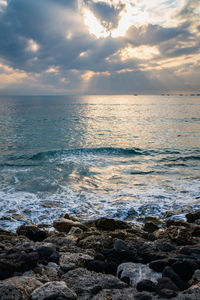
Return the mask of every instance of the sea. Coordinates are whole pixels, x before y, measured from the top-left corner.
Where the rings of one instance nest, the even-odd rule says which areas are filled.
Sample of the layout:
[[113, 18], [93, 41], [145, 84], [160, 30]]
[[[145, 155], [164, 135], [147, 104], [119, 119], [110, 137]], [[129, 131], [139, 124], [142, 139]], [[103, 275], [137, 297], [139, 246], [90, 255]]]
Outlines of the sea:
[[186, 212], [192, 209], [200, 209], [200, 96], [161, 95], [70, 95], [66, 96], [0, 96], [0, 227], [9, 229], [14, 231], [20, 224], [50, 224], [65, 213], [69, 213], [83, 220], [107, 217], [133, 222], [149, 216], [162, 217], [172, 211], [174, 218], [184, 218]]

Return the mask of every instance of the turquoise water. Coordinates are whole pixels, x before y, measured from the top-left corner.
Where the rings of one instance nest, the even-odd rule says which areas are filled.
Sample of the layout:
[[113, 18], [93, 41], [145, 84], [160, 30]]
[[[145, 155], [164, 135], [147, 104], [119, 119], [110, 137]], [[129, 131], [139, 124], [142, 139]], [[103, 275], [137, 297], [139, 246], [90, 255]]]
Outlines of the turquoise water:
[[138, 217], [151, 215], [162, 216], [165, 211], [178, 210], [180, 215], [191, 207], [200, 209], [200, 97], [190, 96], [120, 96], [52, 96], [30, 97], [0, 97], [0, 226], [14, 229], [20, 224], [25, 224], [29, 220], [35, 223], [50, 223], [64, 212], [69, 212], [83, 219], [105, 216], [133, 221]]

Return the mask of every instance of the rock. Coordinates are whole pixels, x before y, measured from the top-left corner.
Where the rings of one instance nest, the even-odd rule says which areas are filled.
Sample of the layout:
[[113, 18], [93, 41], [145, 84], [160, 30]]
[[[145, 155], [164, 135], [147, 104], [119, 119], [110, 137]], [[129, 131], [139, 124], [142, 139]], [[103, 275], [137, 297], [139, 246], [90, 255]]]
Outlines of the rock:
[[184, 247], [180, 249], [180, 254], [189, 255], [195, 254], [200, 255], [200, 248], [196, 247]]
[[154, 281], [156, 281], [160, 276], [160, 274], [153, 272], [148, 266], [138, 263], [124, 263], [120, 265], [119, 264], [117, 271], [117, 275], [121, 280], [125, 279], [125, 280], [129, 279], [130, 285], [134, 287], [139, 282], [144, 279], [148, 279]]
[[190, 285], [194, 285], [198, 283], [200, 283], [200, 269], [199, 269], [195, 271], [190, 282]]
[[200, 268], [200, 267], [197, 263], [192, 260], [182, 260], [184, 261], [179, 261], [175, 262], [172, 266], [173, 270], [179, 275], [181, 279], [185, 281], [189, 281], [192, 277], [195, 271]]
[[155, 283], [150, 280], [145, 279], [139, 282], [138, 283], [136, 287], [136, 289], [140, 292], [146, 291], [149, 292], [153, 292], [155, 291], [155, 287], [156, 287]]
[[173, 298], [177, 296], [177, 292], [173, 291], [175, 290], [165, 289], [161, 289], [159, 293], [160, 296], [165, 298], [169, 299]]
[[56, 230], [60, 232], [64, 232], [68, 233], [72, 227], [76, 227], [80, 228], [84, 230], [88, 229], [87, 228], [86, 226], [79, 222], [66, 219], [62, 218], [53, 222], [53, 226]]
[[[125, 288], [123, 289], [105, 289], [101, 291], [95, 296], [91, 299], [94, 300], [132, 300], [134, 299], [134, 295], [136, 295], [136, 293], [135, 289], [131, 288]], [[150, 297], [149, 299], [151, 299]]]
[[74, 216], [71, 215], [67, 213], [63, 216], [63, 218], [74, 221], [75, 222], [79, 222], [79, 219]]
[[89, 255], [80, 253], [65, 253], [61, 255], [60, 260], [60, 264], [62, 269], [65, 268], [66, 265], [72, 264], [75, 266], [72, 268], [79, 267], [83, 267], [89, 262], [93, 260], [93, 257]]
[[13, 256], [12, 255], [10, 259], [9, 255], [7, 258], [9, 259], [0, 259], [0, 279], [5, 279], [10, 277], [13, 276], [14, 273], [22, 273], [28, 270], [33, 268], [37, 265], [39, 258], [38, 253], [33, 251], [29, 253], [16, 253], [13, 258]]
[[120, 253], [124, 251], [128, 251], [129, 249], [129, 248], [125, 242], [121, 240], [118, 239], [114, 242], [114, 246], [113, 247], [116, 252]]
[[3, 300], [23, 300], [23, 296], [21, 291], [19, 290], [14, 286], [13, 286], [6, 284], [0, 283], [0, 299]]
[[199, 300], [200, 298], [200, 288], [199, 284], [192, 286], [188, 289], [182, 293], [179, 293], [179, 295], [177, 295], [176, 300]]
[[90, 262], [87, 265], [87, 270], [92, 271], [94, 271], [98, 273], [103, 273], [105, 270], [105, 263], [103, 261], [99, 260], [94, 260]]
[[167, 219], [166, 225], [167, 227], [174, 226], [181, 226], [190, 228], [190, 224], [189, 224], [186, 222], [182, 220], [177, 220], [179, 219], [175, 220], [177, 219], [169, 219], [168, 221]]
[[192, 228], [192, 236], [196, 237], [200, 237], [200, 225], [193, 225]]
[[151, 300], [152, 298], [152, 296], [148, 295], [145, 293], [140, 293], [142, 294], [138, 294], [134, 296], [134, 299], [137, 300]]
[[165, 260], [156, 260], [149, 263], [150, 270], [151, 269], [157, 272], [162, 272], [164, 268], [168, 265], [168, 262]]
[[170, 278], [179, 289], [180, 290], [182, 291], [186, 289], [187, 287], [187, 285], [180, 277], [171, 267], [167, 266], [163, 271], [163, 275], [161, 276]]
[[59, 262], [59, 256], [60, 256], [58, 252], [53, 249], [54, 248], [42, 246], [37, 249], [38, 255], [39, 253], [39, 258], [41, 261], [50, 262], [54, 262], [58, 264]]
[[164, 289], [176, 291], [179, 291], [179, 288], [173, 283], [171, 279], [167, 277], [162, 277], [164, 278], [160, 278], [159, 277], [158, 282], [156, 286], [156, 291], [159, 295], [160, 293], [163, 289]]
[[85, 249], [93, 249], [98, 251], [98, 250], [110, 247], [111, 246], [113, 241], [111, 237], [112, 236], [106, 235], [102, 235], [98, 236], [94, 235], [91, 235], [79, 241], [78, 246]]
[[95, 258], [94, 256], [94, 260], [100, 260], [105, 261], [105, 256], [101, 253], [96, 253]]
[[3, 300], [8, 300], [29, 299], [30, 296], [33, 290], [34, 290], [42, 285], [39, 281], [34, 278], [27, 277], [21, 276], [17, 276], [19, 277], [13, 277], [0, 282], [0, 299]]
[[83, 230], [81, 228], [77, 227], [72, 227], [68, 233], [70, 235], [74, 235], [79, 237], [83, 235]]
[[[89, 271], [83, 268], [77, 268], [77, 269], [70, 271], [62, 276], [62, 280], [66, 282], [69, 287], [70, 288], [74, 290], [77, 294], [78, 295], [91, 295], [92, 292], [94, 288], [98, 286], [102, 289], [121, 289], [126, 287], [126, 284], [114, 276], [112, 275], [103, 274]], [[88, 298], [85, 299], [89, 299], [89, 296]]]
[[145, 264], [150, 263], [152, 261], [159, 260], [167, 258], [167, 257], [166, 253], [162, 252], [161, 252], [156, 248], [154, 243], [152, 247], [152, 245], [148, 243], [148, 244], [145, 243], [141, 245], [137, 250], [138, 257], [141, 257], [141, 261]]
[[145, 229], [143, 230], [149, 233], [153, 233], [155, 231], [159, 229], [159, 227], [155, 224], [152, 222], [146, 222], [143, 229]]
[[113, 262], [107, 262], [105, 265], [105, 273], [107, 274], [111, 274], [115, 276], [117, 272], [117, 267], [118, 267], [117, 263]]
[[74, 300], [78, 297], [77, 296], [74, 291], [73, 291], [67, 287], [66, 283], [62, 281], [55, 281], [53, 282], [49, 282], [34, 290], [32, 294], [31, 293], [32, 299], [33, 300], [40, 300], [57, 299], [58, 297], [62, 297], [62, 299], [70, 300]]
[[125, 222], [118, 220], [107, 218], [100, 218], [95, 221], [95, 225], [99, 230], [103, 230], [108, 231], [108, 230], [112, 231], [118, 229], [124, 229], [131, 228], [129, 224]]
[[197, 211], [186, 214], [186, 218], [189, 223], [193, 223], [197, 220], [200, 219], [200, 210], [197, 210]]
[[170, 239], [180, 245], [192, 244], [192, 230], [183, 226], [170, 226], [166, 231]]
[[40, 242], [44, 240], [47, 236], [47, 232], [45, 231], [40, 230], [37, 226], [33, 225], [25, 226], [26, 225], [22, 225], [18, 227], [16, 233], [19, 235], [23, 235], [27, 237], [31, 240], [35, 242]]

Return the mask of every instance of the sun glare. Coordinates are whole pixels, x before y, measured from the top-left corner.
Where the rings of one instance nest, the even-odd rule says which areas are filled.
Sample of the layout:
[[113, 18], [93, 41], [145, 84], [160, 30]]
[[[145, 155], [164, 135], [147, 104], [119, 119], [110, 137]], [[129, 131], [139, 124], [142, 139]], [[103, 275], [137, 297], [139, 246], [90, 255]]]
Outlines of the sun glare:
[[85, 24], [86, 24], [88, 28], [90, 33], [94, 35], [98, 38], [105, 38], [109, 36], [110, 34], [100, 23], [96, 17], [90, 10], [86, 9], [84, 9], [84, 16]]

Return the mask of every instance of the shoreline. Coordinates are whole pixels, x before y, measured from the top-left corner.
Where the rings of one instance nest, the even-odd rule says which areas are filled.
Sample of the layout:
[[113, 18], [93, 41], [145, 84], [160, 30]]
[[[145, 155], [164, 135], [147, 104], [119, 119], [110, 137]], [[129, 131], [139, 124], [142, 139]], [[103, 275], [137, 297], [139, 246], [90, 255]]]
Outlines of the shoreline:
[[20, 225], [15, 233], [5, 229], [0, 229], [0, 299], [5, 300], [30, 300], [45, 300], [50, 299], [62, 300], [66, 299], [91, 300], [101, 300], [106, 299], [110, 300], [133, 299], [139, 300], [162, 299], [200, 299], [200, 210], [186, 214], [186, 221], [174, 219], [147, 217], [143, 223], [134, 223], [106, 218], [102, 218], [84, 222], [68, 214], [64, 215], [53, 223], [54, 231], [34, 225]]

